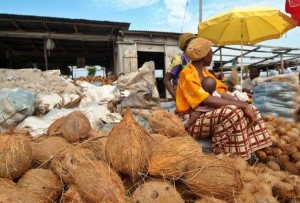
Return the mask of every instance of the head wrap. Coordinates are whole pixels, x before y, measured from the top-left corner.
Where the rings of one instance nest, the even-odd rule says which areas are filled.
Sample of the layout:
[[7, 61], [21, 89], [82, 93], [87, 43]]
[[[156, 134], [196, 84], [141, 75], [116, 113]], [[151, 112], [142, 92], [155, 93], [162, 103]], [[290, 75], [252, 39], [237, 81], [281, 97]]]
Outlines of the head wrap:
[[188, 48], [187, 46], [186, 54], [189, 59], [193, 61], [201, 60], [202, 59], [208, 54], [211, 49], [212, 44], [211, 41], [208, 40], [203, 38], [196, 38], [190, 42]]
[[195, 39], [196, 37], [194, 34], [190, 33], [184, 33], [180, 35], [178, 43], [179, 47], [182, 51], [186, 51], [184, 49], [186, 45], [186, 43], [190, 40]]

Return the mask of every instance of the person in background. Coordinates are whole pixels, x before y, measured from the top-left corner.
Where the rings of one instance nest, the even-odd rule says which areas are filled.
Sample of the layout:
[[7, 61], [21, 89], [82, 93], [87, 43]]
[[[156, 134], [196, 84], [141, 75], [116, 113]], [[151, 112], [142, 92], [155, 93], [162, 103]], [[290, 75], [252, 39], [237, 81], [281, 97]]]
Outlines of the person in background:
[[173, 57], [171, 63], [170, 67], [168, 68], [166, 73], [163, 79], [164, 84], [167, 90], [171, 95], [174, 100], [176, 99], [176, 89], [178, 81], [179, 75], [182, 69], [187, 66], [187, 65], [190, 61], [186, 55], [185, 51], [187, 47], [191, 40], [195, 39], [196, 37], [194, 34], [190, 33], [184, 33], [180, 35], [178, 43], [179, 47], [183, 53], [181, 53]]
[[[227, 93], [227, 87], [204, 68], [211, 63], [213, 54], [211, 49], [212, 43], [206, 39], [200, 38], [196, 38], [191, 41], [186, 51], [187, 55], [192, 61], [180, 73], [176, 95], [176, 115], [183, 121], [188, 120], [192, 115], [198, 106], [208, 106], [213, 108], [213, 109], [201, 114], [197, 120], [187, 130], [189, 135], [197, 139], [208, 137], [212, 137], [212, 144], [213, 152], [217, 154], [222, 153], [229, 154], [232, 156], [238, 156], [248, 160], [255, 151], [266, 147], [272, 145], [272, 142], [262, 119], [256, 107], [247, 103], [236, 99]], [[221, 96], [221, 98], [215, 97], [211, 95], [202, 88], [201, 81], [208, 76], [213, 77], [216, 82], [216, 90]]]
[[[217, 86], [216, 80], [212, 77], [208, 76], [204, 78], [203, 78], [201, 82], [201, 84], [204, 90], [208, 93], [213, 96], [219, 97], [220, 99], [221, 95], [216, 91], [216, 84]], [[195, 110], [195, 111], [189, 119], [184, 122], [185, 129], [187, 130], [192, 124], [196, 122], [196, 121], [203, 112], [207, 112], [213, 109], [212, 107], [208, 106], [198, 106]]]
[[284, 66], [283, 73], [285, 74], [289, 74], [293, 73], [291, 69], [289, 67], [289, 62], [288, 61], [284, 61]]
[[242, 88], [242, 92], [245, 92], [249, 94], [251, 94], [254, 92], [252, 91], [253, 85], [251, 83], [254, 79], [260, 76], [260, 69], [256, 66], [252, 66], [249, 71], [249, 78], [247, 78], [247, 79], [243, 81]]
[[273, 69], [271, 70], [270, 71], [268, 76], [270, 77], [271, 76], [279, 75], [280, 73], [280, 68], [279, 67], [275, 62], [274, 67], [274, 71]]

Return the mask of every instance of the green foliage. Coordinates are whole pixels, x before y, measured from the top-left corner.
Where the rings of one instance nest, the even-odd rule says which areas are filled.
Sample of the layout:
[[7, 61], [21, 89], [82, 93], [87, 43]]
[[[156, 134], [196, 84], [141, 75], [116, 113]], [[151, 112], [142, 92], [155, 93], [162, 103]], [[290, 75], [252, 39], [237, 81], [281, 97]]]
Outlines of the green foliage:
[[87, 68], [88, 74], [88, 76], [95, 76], [97, 70], [96, 67], [92, 66], [90, 66]]

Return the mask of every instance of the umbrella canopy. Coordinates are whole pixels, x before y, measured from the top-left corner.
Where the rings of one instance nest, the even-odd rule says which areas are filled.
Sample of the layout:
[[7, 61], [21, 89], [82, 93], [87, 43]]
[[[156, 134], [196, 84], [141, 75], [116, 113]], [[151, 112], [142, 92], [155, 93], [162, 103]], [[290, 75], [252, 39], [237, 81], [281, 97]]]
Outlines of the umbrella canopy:
[[292, 18], [298, 22], [298, 24], [296, 25], [300, 26], [300, 0], [286, 0], [285, 6], [285, 10], [286, 12], [291, 14]]
[[198, 36], [209, 40], [218, 45], [251, 45], [266, 40], [279, 38], [286, 32], [296, 26], [297, 22], [291, 18], [280, 11], [271, 7], [259, 6], [253, 7], [236, 7], [229, 10], [223, 13], [214, 16], [200, 23], [198, 27]]

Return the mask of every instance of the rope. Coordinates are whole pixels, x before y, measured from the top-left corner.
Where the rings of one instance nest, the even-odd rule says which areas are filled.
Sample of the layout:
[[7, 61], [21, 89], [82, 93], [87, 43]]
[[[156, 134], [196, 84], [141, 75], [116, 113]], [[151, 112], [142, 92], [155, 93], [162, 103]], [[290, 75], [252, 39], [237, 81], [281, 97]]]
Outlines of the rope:
[[188, 0], [187, 0], [185, 9], [183, 19], [181, 30], [181, 34], [183, 30], [183, 27], [185, 19], [187, 9], [188, 5]]

